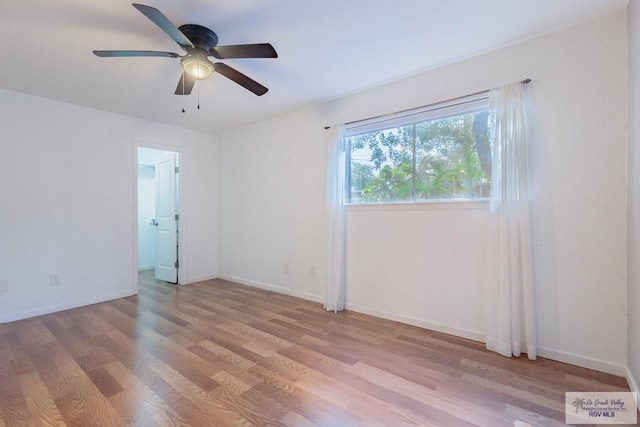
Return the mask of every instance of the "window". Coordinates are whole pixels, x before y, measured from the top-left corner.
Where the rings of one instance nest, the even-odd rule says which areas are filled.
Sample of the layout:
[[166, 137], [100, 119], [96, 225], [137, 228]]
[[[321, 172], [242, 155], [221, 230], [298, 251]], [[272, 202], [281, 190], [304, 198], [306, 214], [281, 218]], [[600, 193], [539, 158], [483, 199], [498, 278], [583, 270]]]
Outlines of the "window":
[[472, 199], [489, 197], [491, 174], [491, 154], [489, 140], [491, 129], [489, 115], [488, 96], [483, 96], [458, 100], [454, 103], [434, 105], [389, 116], [355, 123], [346, 128], [347, 155], [346, 172], [349, 202], [358, 204], [426, 201], [436, 199]]

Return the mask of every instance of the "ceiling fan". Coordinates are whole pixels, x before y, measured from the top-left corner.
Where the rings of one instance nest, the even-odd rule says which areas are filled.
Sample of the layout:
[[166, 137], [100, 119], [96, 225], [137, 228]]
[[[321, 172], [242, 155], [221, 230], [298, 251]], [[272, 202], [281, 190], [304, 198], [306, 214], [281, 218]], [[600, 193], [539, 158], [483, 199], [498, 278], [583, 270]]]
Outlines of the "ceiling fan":
[[202, 26], [193, 24], [187, 24], [177, 27], [161, 12], [157, 9], [149, 6], [133, 3], [132, 5], [172, 38], [186, 53], [184, 56], [171, 52], [130, 50], [93, 50], [94, 55], [101, 57], [156, 57], [181, 58], [182, 73], [175, 92], [176, 95], [190, 95], [196, 80], [206, 79], [215, 71], [259, 96], [264, 95], [269, 89], [235, 69], [221, 62], [212, 62], [207, 58], [211, 56], [217, 59], [244, 58], [277, 58], [278, 56], [272, 45], [268, 43], [218, 46], [218, 38], [214, 31]]

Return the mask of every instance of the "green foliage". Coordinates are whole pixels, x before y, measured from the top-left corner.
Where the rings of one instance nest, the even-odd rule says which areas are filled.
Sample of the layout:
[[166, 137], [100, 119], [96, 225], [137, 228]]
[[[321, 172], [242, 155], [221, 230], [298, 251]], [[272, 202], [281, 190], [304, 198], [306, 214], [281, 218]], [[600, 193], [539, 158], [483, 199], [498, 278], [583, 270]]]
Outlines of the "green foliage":
[[362, 191], [366, 184], [370, 181], [375, 177], [373, 168], [370, 164], [356, 163], [355, 162], [351, 164], [351, 186], [353, 190], [358, 191]]
[[411, 183], [412, 181], [411, 164], [403, 163], [392, 168], [388, 165], [384, 165], [377, 176], [368, 182], [362, 191], [363, 199], [368, 202], [383, 202], [411, 200]]
[[[369, 203], [441, 198], [468, 197], [479, 197], [477, 185], [489, 183], [491, 174], [490, 153], [488, 135], [488, 113], [483, 111], [473, 114], [469, 113], [360, 135], [351, 139], [352, 158], [358, 157], [358, 162], [353, 161], [351, 165], [351, 177], [352, 191], [362, 194], [363, 200]], [[361, 158], [367, 154], [368, 159]]]

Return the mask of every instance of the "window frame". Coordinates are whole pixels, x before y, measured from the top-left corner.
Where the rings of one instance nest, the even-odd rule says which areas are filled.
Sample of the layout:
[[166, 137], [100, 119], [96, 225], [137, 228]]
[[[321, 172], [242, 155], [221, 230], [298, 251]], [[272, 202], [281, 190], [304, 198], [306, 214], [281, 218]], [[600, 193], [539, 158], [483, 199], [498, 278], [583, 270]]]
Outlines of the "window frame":
[[[351, 207], [362, 206], [403, 205], [428, 205], [440, 203], [461, 203], [486, 202], [490, 197], [462, 197], [422, 199], [416, 199], [416, 125], [424, 122], [452, 117], [482, 111], [490, 111], [489, 100], [489, 90], [470, 95], [420, 107], [349, 123], [345, 125], [344, 139], [345, 159], [345, 187], [346, 205]], [[351, 182], [351, 145], [350, 138], [356, 136], [374, 132], [397, 128], [412, 125], [411, 154], [411, 200], [406, 200], [375, 202], [352, 201]]]

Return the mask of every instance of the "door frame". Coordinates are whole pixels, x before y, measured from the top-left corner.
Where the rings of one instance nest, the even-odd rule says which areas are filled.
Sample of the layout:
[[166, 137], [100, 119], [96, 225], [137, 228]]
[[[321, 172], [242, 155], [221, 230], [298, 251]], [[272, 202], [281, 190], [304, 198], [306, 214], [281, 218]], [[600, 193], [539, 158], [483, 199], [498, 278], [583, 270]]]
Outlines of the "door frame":
[[134, 139], [132, 146], [132, 167], [133, 171], [132, 198], [132, 204], [133, 208], [132, 217], [133, 221], [132, 228], [132, 235], [133, 249], [132, 253], [133, 267], [132, 289], [137, 295], [138, 289], [138, 178], [138, 148], [145, 148], [166, 151], [175, 152], [180, 154], [180, 174], [179, 179], [176, 184], [177, 195], [176, 200], [180, 208], [180, 215], [178, 239], [178, 261], [180, 266], [178, 270], [178, 286], [186, 283], [188, 265], [186, 253], [185, 237], [187, 226], [187, 221], [188, 215], [185, 208], [186, 204], [185, 185], [186, 178], [185, 177], [186, 164], [185, 159], [185, 147], [181, 147], [165, 144], [139, 140]]

